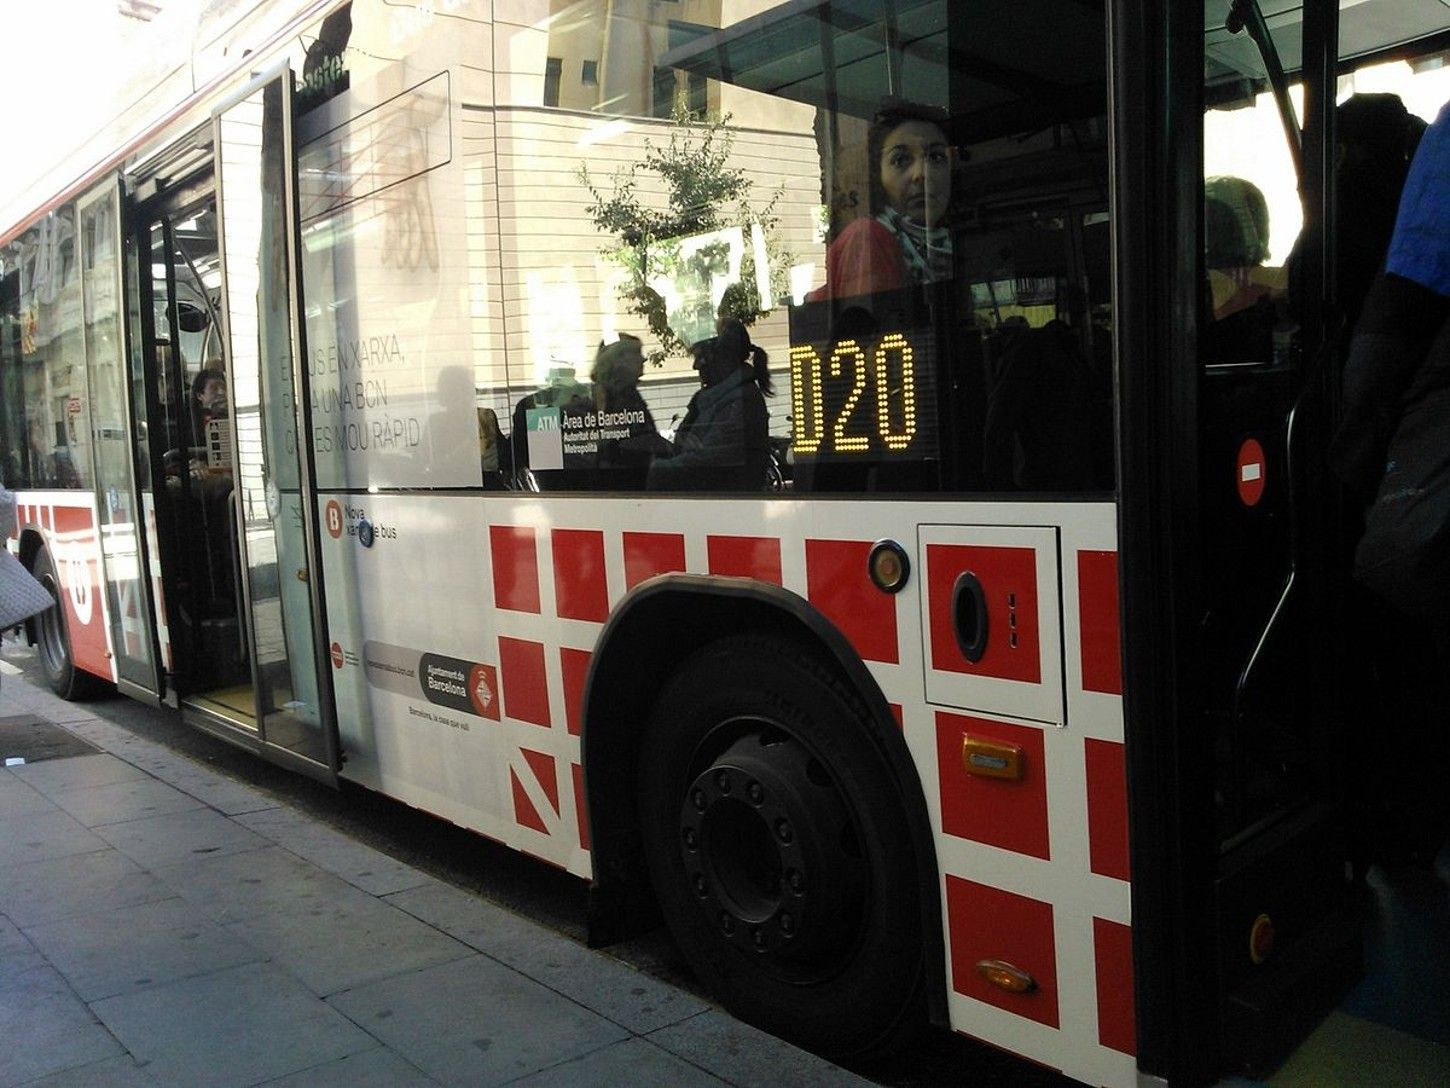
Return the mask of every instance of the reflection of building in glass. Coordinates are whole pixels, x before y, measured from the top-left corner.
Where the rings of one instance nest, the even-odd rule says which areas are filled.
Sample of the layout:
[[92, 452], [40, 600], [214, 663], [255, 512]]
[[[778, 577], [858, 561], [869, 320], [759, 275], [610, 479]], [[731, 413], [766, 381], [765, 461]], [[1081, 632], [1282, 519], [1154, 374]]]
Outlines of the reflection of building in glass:
[[742, 7], [719, 0], [683, 0], [677, 3], [660, 3], [655, 0], [608, 0], [602, 3], [581, 3], [576, 0], [551, 0], [543, 105], [637, 116], [669, 117], [678, 105], [694, 112], [720, 109], [718, 90], [711, 90], [704, 76], [656, 66], [657, 57], [721, 26], [722, 7]]

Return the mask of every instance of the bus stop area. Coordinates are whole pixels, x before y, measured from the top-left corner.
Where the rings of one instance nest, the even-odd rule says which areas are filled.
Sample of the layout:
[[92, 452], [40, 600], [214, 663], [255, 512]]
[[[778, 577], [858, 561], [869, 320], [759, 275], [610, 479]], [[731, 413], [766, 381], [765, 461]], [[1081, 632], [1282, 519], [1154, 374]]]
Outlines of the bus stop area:
[[740, 1023], [718, 1008], [520, 916], [403, 864], [280, 802], [27, 683], [9, 668], [0, 692], [0, 737], [7, 751], [0, 782], [0, 1067], [0, 1086], [375, 1086], [474, 1085], [848, 1086], [869, 1081]]

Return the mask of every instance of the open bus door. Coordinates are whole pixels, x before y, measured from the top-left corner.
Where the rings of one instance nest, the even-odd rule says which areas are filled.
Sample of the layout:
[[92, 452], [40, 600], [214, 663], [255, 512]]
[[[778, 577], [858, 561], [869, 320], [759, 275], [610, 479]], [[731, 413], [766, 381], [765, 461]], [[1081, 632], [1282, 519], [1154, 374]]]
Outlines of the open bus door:
[[160, 641], [169, 679], [168, 702], [180, 706], [189, 722], [311, 776], [334, 783], [339, 759], [333, 695], [318, 632], [324, 629], [310, 506], [310, 465], [297, 440], [295, 359], [301, 359], [294, 265], [295, 228], [290, 141], [290, 84], [282, 77], [250, 87], [202, 128], [138, 172], [128, 245], [130, 274], [138, 301], [132, 312], [138, 434], [143, 434], [144, 488]]
[[301, 321], [293, 121], [293, 76], [287, 68], [256, 80], [213, 115], [217, 170], [226, 357], [230, 399], [230, 437], [236, 457], [234, 500], [257, 726], [266, 755], [325, 780], [335, 780], [340, 758], [328, 653], [319, 636], [325, 630], [310, 442], [302, 442], [307, 401], [301, 370], [305, 354]]
[[[120, 180], [112, 176], [78, 201], [76, 221], [83, 317], [86, 387], [90, 398], [100, 575], [110, 627], [105, 636], [119, 691], [158, 706], [162, 687], [148, 567], [148, 552], [143, 543], [150, 507], [145, 500], [145, 459], [138, 456], [137, 430], [130, 406], [131, 371], [125, 333], [128, 303], [136, 298], [123, 279], [123, 194]], [[51, 644], [60, 626], [42, 625], [41, 650], [46, 658], [64, 663], [69, 650]], [[72, 596], [76, 607], [82, 607], [81, 594]]]

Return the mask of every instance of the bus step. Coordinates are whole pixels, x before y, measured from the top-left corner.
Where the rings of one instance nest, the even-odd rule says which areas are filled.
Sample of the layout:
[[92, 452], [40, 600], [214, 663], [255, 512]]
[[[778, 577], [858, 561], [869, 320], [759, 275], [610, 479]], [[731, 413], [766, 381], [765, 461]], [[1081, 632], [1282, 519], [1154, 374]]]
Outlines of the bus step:
[[1325, 916], [1294, 945], [1276, 953], [1270, 970], [1239, 985], [1228, 994], [1224, 1018], [1224, 1056], [1227, 1067], [1258, 1081], [1272, 1073], [1339, 1002], [1363, 972], [1362, 925], [1355, 909], [1347, 907]]

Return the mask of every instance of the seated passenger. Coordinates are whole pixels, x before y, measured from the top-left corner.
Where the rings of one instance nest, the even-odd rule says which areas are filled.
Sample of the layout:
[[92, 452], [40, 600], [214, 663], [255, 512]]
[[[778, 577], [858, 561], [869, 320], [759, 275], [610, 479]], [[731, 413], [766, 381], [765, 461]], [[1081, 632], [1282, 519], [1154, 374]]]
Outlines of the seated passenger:
[[591, 374], [594, 406], [598, 423], [597, 468], [609, 471], [609, 479], [600, 482], [607, 487], [642, 488], [651, 456], [669, 452], [668, 444], [659, 435], [653, 416], [637, 385], [645, 364], [640, 338], [622, 333], [616, 342], [599, 344]]
[[827, 283], [806, 296], [809, 301], [836, 299], [896, 290], [914, 284], [935, 282], [952, 276], [952, 237], [945, 221], [951, 197], [952, 154], [941, 124], [946, 118], [942, 110], [901, 102], [887, 105], [873, 120], [867, 139], [872, 215], [852, 220], [831, 243], [827, 255]]
[[729, 318], [721, 320], [719, 334], [694, 345], [694, 367], [700, 373], [703, 388], [693, 395], [668, 456], [657, 457], [649, 468], [648, 487], [658, 490], [729, 490], [760, 491], [766, 487], [769, 457], [768, 414], [763, 397], [773, 393], [766, 352], [752, 343], [742, 322]]

